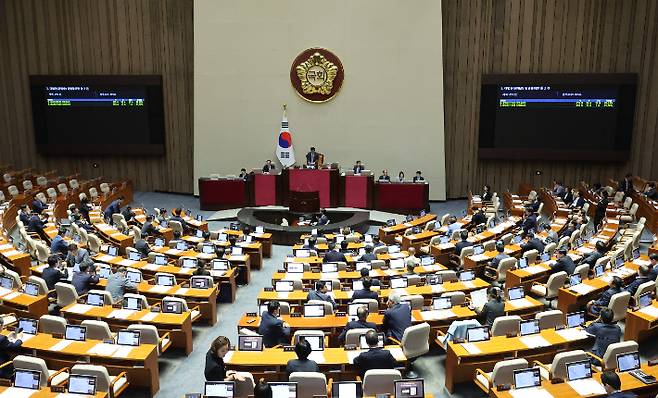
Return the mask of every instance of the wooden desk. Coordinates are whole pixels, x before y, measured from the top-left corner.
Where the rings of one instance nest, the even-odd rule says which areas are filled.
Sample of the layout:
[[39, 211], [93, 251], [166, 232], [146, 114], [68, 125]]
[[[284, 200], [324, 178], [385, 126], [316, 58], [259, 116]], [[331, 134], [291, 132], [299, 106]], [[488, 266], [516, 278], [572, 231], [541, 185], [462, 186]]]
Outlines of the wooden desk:
[[198, 183], [200, 207], [201, 210], [220, 210], [229, 208], [244, 207], [249, 205], [249, 200], [248, 183], [240, 178], [235, 178], [231, 179], [225, 178], [216, 179], [206, 178], [199, 178]]
[[182, 348], [187, 356], [193, 351], [191, 314], [187, 312], [180, 314], [158, 313], [152, 312], [148, 309], [144, 309], [139, 311], [116, 309], [108, 305], [100, 307], [83, 304], [70, 304], [61, 310], [64, 317], [68, 320], [76, 323], [80, 323], [84, 320], [98, 320], [107, 322], [111, 330], [115, 332], [133, 324], [146, 324], [155, 326], [161, 332], [169, 332], [173, 347]]
[[375, 182], [374, 187], [374, 208], [378, 210], [400, 212], [414, 213], [429, 208], [429, 184], [426, 182], [421, 183], [405, 182]]
[[[250, 255], [225, 255], [223, 258], [229, 261], [232, 267], [239, 267], [240, 271], [237, 280], [238, 278], [237, 284], [248, 284], [250, 281]], [[155, 248], [154, 251], [168, 256], [177, 259], [184, 256], [196, 258], [208, 261], [218, 257], [214, 254], [204, 254], [190, 249], [183, 251], [166, 247]]]
[[436, 236], [442, 233], [439, 231], [435, 231], [425, 230], [417, 234], [407, 235], [402, 237], [402, 250], [408, 250], [411, 246], [415, 249], [417, 253], [420, 253], [421, 246], [425, 245], [435, 236]]
[[[469, 237], [467, 240], [474, 244], [479, 244], [489, 240], [495, 240], [508, 233], [518, 226], [515, 224], [521, 219], [518, 217], [510, 217], [509, 219], [501, 223], [478, 234]], [[430, 248], [430, 253], [440, 262], [445, 260], [449, 254], [454, 252], [456, 241], [443, 244], [433, 245]]]
[[15, 289], [11, 290], [0, 288], [0, 311], [5, 312], [15, 312], [20, 317], [33, 317], [37, 318], [48, 313], [48, 297], [45, 295], [32, 296], [21, 292]]
[[119, 247], [119, 253], [126, 253], [126, 248], [133, 245], [133, 237], [124, 234], [120, 232], [114, 227], [106, 223], [101, 212], [97, 211], [90, 211], [90, 219], [92, 224], [102, 239]]
[[9, 242], [3, 238], [0, 238], [0, 261], [11, 269], [17, 272], [20, 276], [24, 276], [26, 277], [30, 275], [29, 270], [31, 263], [31, 259], [30, 254], [19, 251]]
[[437, 216], [434, 214], [426, 214], [425, 216], [417, 218], [411, 221], [400, 224], [395, 225], [388, 227], [381, 227], [379, 230], [379, 237], [381, 242], [388, 244], [395, 244], [395, 236], [403, 234], [406, 229], [414, 227], [422, 227], [428, 222], [436, 220]]
[[[486, 265], [494, 258], [500, 253], [496, 250], [491, 251], [486, 251], [478, 255], [472, 255], [464, 257], [464, 270], [474, 270], [478, 273], [482, 273]], [[517, 244], [513, 244], [505, 246], [504, 253], [512, 257], [518, 257], [522, 254], [521, 247]]]
[[[30, 398], [59, 398], [63, 396], [56, 392], [51, 392], [50, 387], [46, 387], [36, 391], [21, 388], [0, 386], [0, 395], [9, 397], [12, 396], [27, 396], [28, 393]], [[103, 392], [98, 392], [92, 397], [97, 398], [104, 398], [108, 397], [108, 394]], [[80, 395], [81, 398], [89, 398], [89, 395]]]
[[[475, 374], [475, 370], [479, 368], [486, 372], [491, 372], [497, 362], [510, 357], [527, 359], [530, 364], [534, 359], [549, 364], [554, 354], [586, 345], [591, 338], [582, 330], [566, 330], [556, 331], [552, 329], [547, 329], [536, 335], [520, 337], [509, 337], [501, 336], [493, 337], [488, 341], [473, 343], [460, 343], [448, 342], [445, 366], [446, 371], [445, 378], [445, 387], [450, 393], [454, 392], [455, 384], [472, 381]], [[539, 347], [535, 346], [536, 337], [542, 337], [541, 343], [548, 345]], [[472, 346], [474, 351], [470, 353], [467, 348], [471, 349]]]
[[[280, 280], [301, 279], [303, 283], [311, 285], [315, 282], [321, 280], [326, 280], [337, 279], [342, 283], [351, 283], [355, 280], [361, 280], [361, 275], [360, 271], [340, 271], [336, 273], [325, 273], [309, 271], [299, 274], [283, 272], [280, 270], [272, 276], [273, 287], [276, 281]], [[407, 269], [389, 269], [385, 270], [379, 269], [374, 269], [369, 272], [370, 277], [382, 280], [387, 280], [395, 276], [404, 276]], [[442, 265], [438, 264], [434, 264], [429, 266], [418, 266], [413, 269], [415, 273], [421, 275], [432, 274], [438, 271], [447, 269]]]
[[626, 314], [624, 340], [634, 340], [640, 342], [655, 334], [656, 330], [658, 330], [658, 301], [654, 299], [651, 306], [638, 310], [629, 308]]

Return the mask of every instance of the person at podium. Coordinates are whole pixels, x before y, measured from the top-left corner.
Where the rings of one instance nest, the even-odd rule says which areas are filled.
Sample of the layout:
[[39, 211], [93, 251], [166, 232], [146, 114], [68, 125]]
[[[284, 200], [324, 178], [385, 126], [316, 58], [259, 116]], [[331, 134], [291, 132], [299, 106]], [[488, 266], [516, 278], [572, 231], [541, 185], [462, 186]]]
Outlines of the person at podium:
[[248, 174], [245, 168], [241, 168], [239, 176], [239, 178], [244, 180], [245, 181], [249, 180], [248, 179]]
[[398, 182], [404, 182], [405, 176], [404, 172], [402, 171], [400, 171], [398, 175], [397, 183]]
[[275, 166], [276, 165], [272, 164], [271, 160], [268, 159], [262, 169], [262, 172], [265, 173], [271, 173], [274, 169], [275, 171]]
[[420, 170], [418, 170], [413, 178], [413, 182], [416, 183], [423, 183], [425, 180], [423, 176], [422, 178], [422, 174]]
[[390, 182], [390, 177], [387, 170], [385, 168], [382, 172], [382, 175], [379, 176], [378, 181], [381, 182]]
[[321, 214], [317, 221], [316, 225], [326, 225], [330, 223], [330, 221], [326, 213], [326, 209], [322, 209], [321, 212]]
[[319, 154], [316, 152], [315, 147], [310, 147], [310, 150], [306, 155], [307, 166], [317, 167], [318, 166], [319, 158]]
[[365, 168], [361, 161], [357, 159], [356, 163], [353, 168], [353, 171], [355, 175], [360, 174]]

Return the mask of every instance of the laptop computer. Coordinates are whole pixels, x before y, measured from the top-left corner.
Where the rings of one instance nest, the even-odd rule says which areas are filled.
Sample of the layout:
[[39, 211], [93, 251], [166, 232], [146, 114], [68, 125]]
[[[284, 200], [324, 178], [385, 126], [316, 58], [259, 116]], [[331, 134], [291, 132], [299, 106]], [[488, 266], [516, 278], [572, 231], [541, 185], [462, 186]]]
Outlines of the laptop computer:
[[181, 314], [183, 313], [183, 305], [181, 302], [172, 300], [163, 300], [162, 303], [162, 313], [166, 313]]
[[162, 238], [155, 238], [154, 242], [154, 246], [157, 247], [164, 247], [165, 243], [165, 240]]
[[421, 265], [424, 266], [428, 266], [434, 264], [434, 257], [430, 256], [422, 256], [420, 257]]
[[247, 335], [238, 335], [238, 351], [263, 351], [263, 336], [259, 335], [253, 335], [255, 336]]
[[118, 247], [113, 246], [109, 246], [108, 249], [107, 254], [111, 256], [118, 256]]
[[14, 387], [36, 390], [40, 390], [40, 381], [42, 376], [40, 371], [21, 369], [16, 369], [14, 376]]
[[97, 386], [97, 381], [96, 376], [87, 375], [71, 374], [68, 380], [68, 393], [75, 394], [90, 395], [92, 396], [96, 394]]
[[35, 283], [31, 282], [25, 282], [23, 286], [23, 292], [31, 296], [35, 296], [35, 297], [39, 295], [39, 285]]
[[211, 398], [233, 398], [235, 390], [235, 381], [206, 381], [204, 388], [204, 397]]
[[362, 303], [349, 303], [348, 306], [348, 312], [347, 312], [350, 319], [350, 320], [354, 320], [357, 319], [357, 313], [358, 309], [362, 307], [366, 308], [367, 311], [368, 309], [368, 304]]
[[528, 266], [527, 259], [522, 257], [523, 258], [519, 258], [517, 262], [517, 266], [519, 269], [523, 269], [527, 267]]
[[104, 297], [102, 294], [93, 292], [89, 292], [88, 294], [87, 292], [87, 298], [86, 303], [87, 305], [98, 306], [102, 307], [105, 303]]
[[67, 340], [80, 341], [86, 341], [86, 327], [77, 325], [66, 325], [64, 338]]
[[100, 278], [107, 279], [110, 277], [111, 273], [111, 268], [108, 266], [100, 266], [98, 269], [98, 274]]
[[624, 372], [639, 369], [640, 367], [640, 357], [638, 351], [632, 352], [619, 354], [616, 356], [617, 366], [617, 370], [620, 372]]
[[389, 262], [389, 267], [392, 269], [403, 269], [404, 267], [404, 259], [398, 258], [400, 259], [391, 259]]
[[288, 263], [287, 266], [287, 272], [290, 273], [303, 273], [304, 271], [304, 264], [302, 263]]
[[178, 250], [183, 251], [187, 250], [188, 247], [186, 243], [182, 241], [180, 241], [176, 243], [176, 247], [174, 247]]
[[209, 289], [210, 287], [210, 280], [206, 278], [196, 276], [192, 276], [190, 279], [190, 284], [191, 288], [200, 289]]
[[0, 287], [10, 290], [13, 289], [14, 283], [14, 279], [10, 277], [6, 276], [0, 276]]
[[[321, 267], [321, 272], [324, 273], [334, 273], [338, 272], [338, 265], [335, 263], [323, 263]], [[357, 268], [358, 266], [359, 262], [358, 264], [357, 262]]]
[[124, 297], [123, 304], [123, 308], [126, 309], [138, 311], [142, 309], [142, 301], [140, 298], [134, 297]]
[[154, 262], [155, 264], [160, 266], [167, 265], [168, 261], [167, 257], [164, 255], [156, 255], [154, 259]]
[[198, 260], [194, 258], [184, 258], [182, 261], [182, 268], [196, 268], [198, 264]]
[[529, 335], [536, 334], [540, 332], [539, 321], [536, 319], [531, 319], [527, 320], [522, 320], [520, 323], [520, 335], [523, 336]]
[[174, 276], [172, 275], [157, 275], [156, 282], [157, 285], [162, 286], [172, 286], [175, 284], [174, 281]]
[[549, 253], [542, 253], [540, 256], [540, 260], [543, 262], [545, 262], [549, 261], [551, 257]]
[[142, 281], [142, 277], [141, 272], [135, 270], [127, 269], [126, 273], [127, 279], [128, 279], [133, 283], [137, 284], [141, 282]]
[[570, 286], [574, 286], [579, 284], [582, 283], [582, 278], [580, 274], [576, 273], [569, 276], [569, 282]]
[[216, 271], [225, 271], [229, 269], [229, 264], [228, 260], [216, 259], [215, 258], [212, 262], [212, 269]]
[[304, 317], [324, 317], [325, 315], [325, 309], [324, 305], [318, 304], [305, 304], [303, 307], [303, 313]]
[[214, 245], [210, 243], [207, 243], [202, 245], [202, 253], [207, 254], [214, 254], [215, 252], [215, 247]]
[[332, 394], [331, 398], [363, 398], [362, 383], [359, 381], [342, 381], [340, 382], [333, 382], [332, 387]]
[[603, 264], [599, 264], [594, 267], [594, 276], [598, 278], [599, 277], [603, 275], [605, 271], [605, 268]]
[[541, 385], [541, 377], [539, 368], [531, 368], [527, 369], [522, 369], [514, 370], [513, 377], [514, 384], [514, 388], [517, 389], [533, 387], [537, 387]]
[[363, 281], [361, 280], [354, 280], [352, 283], [352, 289], [353, 291], [362, 290], [363, 288]]
[[525, 297], [524, 289], [523, 286], [517, 286], [519, 287], [509, 288], [507, 291], [507, 295], [509, 300], [514, 300], [521, 299]]
[[407, 278], [401, 277], [398, 277], [394, 278], [390, 278], [390, 288], [393, 289], [398, 289], [405, 288], [408, 286], [408, 282]]
[[130, 346], [140, 346], [140, 340], [141, 334], [139, 330], [129, 330], [119, 330], [117, 333], [116, 343], [119, 345]]
[[293, 281], [282, 280], [280, 281], [276, 281], [275, 286], [275, 291], [278, 292], [292, 292], [294, 289], [294, 285]]
[[272, 398], [297, 398], [297, 393], [298, 383], [294, 382], [269, 382], [268, 384], [272, 391]]
[[579, 311], [577, 312], [567, 313], [566, 316], [567, 327], [572, 328], [582, 326], [585, 322], [585, 312], [583, 311]]
[[403, 379], [394, 381], [395, 391], [395, 398], [422, 398], [425, 396], [424, 389], [424, 379]]
[[484, 247], [481, 245], [477, 245], [473, 247], [474, 252], [472, 253], [475, 255], [479, 255], [483, 253], [484, 253]]
[[195, 237], [199, 238], [203, 238], [204, 234], [205, 233], [201, 230], [196, 230], [196, 232]]
[[466, 340], [469, 342], [475, 342], [486, 341], [490, 339], [489, 332], [489, 328], [486, 326], [478, 326], [474, 327], [467, 328], [467, 336]]
[[644, 308], [650, 306], [652, 303], [652, 292], [650, 291], [640, 295], [638, 298], [638, 304], [639, 308]]
[[[366, 339], [366, 334], [364, 333], [359, 336], [359, 347], [362, 349], [368, 349], [371, 347], [367, 344]], [[385, 339], [384, 333], [378, 333], [377, 336], [378, 336], [378, 340], [377, 347], [381, 347], [380, 348], [384, 347], [384, 343]]]
[[306, 249], [296, 249], [294, 253], [295, 257], [302, 258], [306, 258], [310, 257], [310, 250]]
[[139, 252], [133, 251], [129, 251], [128, 254], [128, 259], [132, 261], [139, 261], [141, 260], [141, 256]]
[[432, 300], [432, 308], [435, 310], [441, 310], [448, 309], [452, 308], [452, 301], [450, 297], [434, 297]]
[[20, 318], [18, 321], [17, 329], [21, 329], [25, 334], [36, 335], [38, 332], [38, 320], [34, 319], [24, 318]]
[[324, 336], [314, 335], [299, 335], [299, 338], [305, 340], [310, 344], [312, 351], [323, 351], [324, 349]]
[[588, 360], [584, 360], [580, 361], [571, 362], [566, 364], [567, 376], [567, 380], [571, 381], [591, 378], [592, 376], [591, 362]]
[[463, 271], [459, 273], [459, 279], [461, 282], [465, 282], [474, 280], [475, 278], [475, 273], [472, 271]]

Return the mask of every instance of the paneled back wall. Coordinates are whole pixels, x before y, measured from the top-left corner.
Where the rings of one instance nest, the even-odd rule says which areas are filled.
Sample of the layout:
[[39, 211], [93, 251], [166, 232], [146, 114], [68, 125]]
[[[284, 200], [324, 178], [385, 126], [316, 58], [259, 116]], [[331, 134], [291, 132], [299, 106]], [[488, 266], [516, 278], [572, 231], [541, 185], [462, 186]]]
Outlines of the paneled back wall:
[[[16, 168], [33, 167], [38, 170], [58, 169], [63, 174], [79, 171], [90, 178], [102, 175], [114, 180], [128, 178], [133, 180], [137, 189], [182, 192], [192, 192], [192, 121], [193, 15], [192, 0], [1, 0], [0, 5], [0, 164], [13, 164]], [[159, 74], [163, 76], [166, 138], [166, 155], [162, 157], [43, 157], [36, 152], [32, 122], [28, 75], [32, 74]], [[88, 134], [94, 134], [92, 125]]]
[[[658, 179], [658, 162], [656, 133], [658, 113], [658, 3], [654, 0], [467, 0], [443, 0], [443, 25], [446, 181], [448, 197], [464, 197], [470, 190], [479, 191], [482, 184], [488, 183], [498, 190], [516, 189], [520, 181], [546, 186], [554, 176], [570, 184], [580, 180], [605, 181], [609, 177], [617, 178], [629, 171], [647, 178]], [[477, 144], [479, 117], [480, 75], [488, 73], [582, 73], [587, 72], [638, 72], [638, 92], [634, 134], [630, 160], [624, 164], [535, 161], [481, 161], [477, 159]], [[547, 138], [537, 137], [538, 147]], [[535, 176], [535, 170], [541, 170], [543, 175]]]

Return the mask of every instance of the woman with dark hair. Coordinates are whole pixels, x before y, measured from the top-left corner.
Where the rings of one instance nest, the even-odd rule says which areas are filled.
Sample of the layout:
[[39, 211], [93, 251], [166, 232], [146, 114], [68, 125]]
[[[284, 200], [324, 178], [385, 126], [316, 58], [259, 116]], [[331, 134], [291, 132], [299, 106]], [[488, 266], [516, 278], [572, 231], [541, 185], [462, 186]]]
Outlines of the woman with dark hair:
[[502, 295], [502, 291], [499, 287], [492, 286], [487, 289], [488, 298], [488, 302], [484, 305], [480, 311], [477, 311], [480, 318], [483, 318], [486, 324], [490, 327], [492, 326], [495, 319], [500, 316], [504, 316], [505, 314], [504, 308], [505, 306]]
[[212, 343], [210, 348], [206, 355], [205, 372], [205, 377], [207, 381], [223, 381], [244, 380], [236, 371], [227, 371], [223, 359], [230, 348], [230, 340], [224, 336], [218, 336]]
[[258, 382], [254, 388], [254, 398], [272, 398], [272, 392], [271, 388], [267, 382], [263, 379], [261, 378]]

